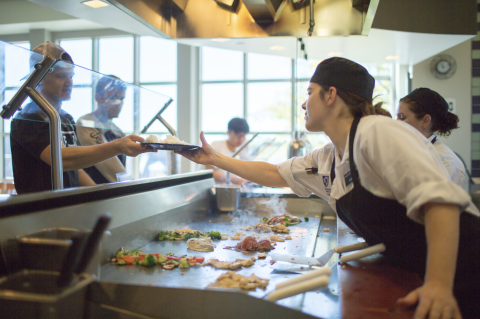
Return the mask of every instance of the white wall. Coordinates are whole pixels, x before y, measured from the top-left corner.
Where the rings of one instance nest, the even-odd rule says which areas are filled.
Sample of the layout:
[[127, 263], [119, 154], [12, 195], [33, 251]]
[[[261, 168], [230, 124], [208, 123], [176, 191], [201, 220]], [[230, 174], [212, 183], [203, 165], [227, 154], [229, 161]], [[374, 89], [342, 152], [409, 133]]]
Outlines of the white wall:
[[413, 66], [412, 90], [421, 87], [427, 87], [437, 92], [445, 98], [455, 98], [456, 102], [456, 113], [459, 118], [459, 129], [453, 130], [451, 135], [447, 138], [441, 138], [441, 141], [462, 157], [466, 163], [469, 170], [471, 169], [471, 117], [472, 113], [471, 98], [471, 74], [472, 70], [471, 53], [471, 41], [469, 40], [439, 54], [447, 54], [451, 56], [456, 60], [457, 66], [457, 72], [449, 79], [443, 80], [435, 78], [430, 71], [430, 63], [434, 56]]

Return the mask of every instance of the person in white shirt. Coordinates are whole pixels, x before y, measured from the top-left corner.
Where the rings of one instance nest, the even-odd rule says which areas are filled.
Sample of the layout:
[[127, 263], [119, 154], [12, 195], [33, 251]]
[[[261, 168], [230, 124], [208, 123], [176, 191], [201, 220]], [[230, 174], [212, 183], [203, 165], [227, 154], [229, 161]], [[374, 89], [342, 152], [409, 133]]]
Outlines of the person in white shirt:
[[[246, 136], [249, 132], [249, 126], [246, 120], [242, 118], [234, 118], [229, 121], [227, 134], [228, 136], [227, 140], [213, 142], [211, 145], [215, 150], [224, 155], [231, 157], [238, 148], [240, 146], [245, 142]], [[206, 166], [207, 169], [214, 169], [213, 177], [216, 183], [226, 183], [226, 171], [214, 166]], [[246, 183], [246, 180], [232, 174], [230, 178], [231, 183], [240, 185]], [[244, 160], [248, 160], [249, 157], [245, 148], [235, 157]]]
[[415, 318], [461, 318], [460, 308], [465, 318], [480, 318], [480, 285], [479, 281], [480, 257], [480, 214], [465, 191], [450, 180], [447, 172], [432, 144], [414, 128], [383, 116], [368, 116], [375, 114], [372, 102], [374, 79], [365, 68], [350, 60], [336, 57], [321, 61], [310, 81], [307, 101], [301, 106], [305, 110], [306, 130], [314, 132], [324, 132], [333, 142], [303, 157], [294, 157], [278, 165], [261, 162], [233, 159], [216, 152], [206, 141], [201, 132], [202, 148], [180, 154], [197, 163], [217, 166], [253, 182], [267, 186], [282, 187], [289, 186], [298, 196], [308, 197], [312, 192], [329, 201], [340, 219], [344, 222], [370, 245], [384, 243], [387, 249], [382, 253], [387, 261], [415, 272], [424, 278], [423, 285], [398, 300], [398, 305], [407, 307], [416, 305]]
[[415, 128], [433, 144], [449, 174], [452, 181], [463, 188], [468, 192], [468, 189], [465, 166], [457, 155], [448, 147], [438, 139], [438, 135], [448, 137], [453, 129], [457, 129], [459, 120], [458, 116], [448, 111], [448, 104], [442, 96], [436, 92], [427, 88], [418, 88], [400, 100], [397, 112], [397, 120], [401, 120]]

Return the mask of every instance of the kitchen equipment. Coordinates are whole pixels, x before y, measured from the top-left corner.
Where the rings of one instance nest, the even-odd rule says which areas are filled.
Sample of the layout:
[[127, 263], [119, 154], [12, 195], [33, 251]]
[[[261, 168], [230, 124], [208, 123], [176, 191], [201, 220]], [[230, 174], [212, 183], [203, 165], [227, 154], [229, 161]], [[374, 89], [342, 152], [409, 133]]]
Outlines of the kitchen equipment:
[[61, 289], [69, 285], [73, 278], [73, 274], [79, 260], [79, 256], [82, 249], [82, 245], [85, 234], [79, 233], [79, 234], [71, 238], [71, 244], [65, 257], [62, 264], [60, 275], [57, 280], [57, 287]]
[[237, 210], [239, 206], [240, 196], [241, 194], [239, 185], [215, 185], [214, 187], [215, 191], [217, 207], [220, 211], [227, 212], [233, 211]]
[[111, 213], [107, 213], [104, 215], [100, 216], [92, 232], [88, 238], [82, 253], [81, 253], [79, 262], [75, 269], [75, 273], [79, 274], [85, 271], [88, 265], [95, 253], [102, 237], [111, 219]]
[[267, 300], [275, 302], [275, 301], [290, 297], [298, 294], [317, 289], [327, 286], [329, 283], [329, 277], [331, 273], [331, 269], [328, 267], [324, 267], [322, 268], [303, 275], [298, 276], [294, 278], [287, 280], [276, 285], [272, 291], [268, 291], [263, 298]]
[[341, 257], [340, 260], [341, 263], [345, 263], [351, 261], [357, 260], [377, 253], [380, 253], [386, 250], [386, 246], [382, 243], [367, 248], [351, 254], [344, 256]]
[[339, 253], [347, 252], [356, 250], [369, 246], [365, 243], [358, 243], [353, 245], [343, 246], [339, 246], [333, 249], [326, 252], [325, 254], [318, 258], [286, 254], [274, 253], [270, 254], [272, 261], [280, 261], [299, 264], [303, 264], [311, 266], [323, 266], [329, 261], [335, 251]]
[[39, 270], [23, 270], [12, 275], [0, 279], [0, 318], [4, 319], [11, 318], [69, 318], [76, 319], [84, 318], [84, 312], [86, 308], [86, 304], [87, 286], [95, 280], [93, 276], [85, 273], [77, 277], [75, 283], [60, 290], [57, 289], [57, 283], [60, 277], [59, 272]]

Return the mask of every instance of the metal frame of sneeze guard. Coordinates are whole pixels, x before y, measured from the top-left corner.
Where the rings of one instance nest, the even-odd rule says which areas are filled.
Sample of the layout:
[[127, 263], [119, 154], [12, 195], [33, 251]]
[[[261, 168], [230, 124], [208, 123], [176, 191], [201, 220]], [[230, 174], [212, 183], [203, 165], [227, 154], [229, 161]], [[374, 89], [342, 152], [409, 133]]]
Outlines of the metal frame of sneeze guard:
[[[167, 129], [171, 134], [172, 136], [176, 136], [176, 132], [161, 115], [173, 101], [171, 97], [164, 105], [160, 110], [143, 129], [140, 134], [145, 134], [150, 126], [153, 124], [156, 119], [158, 119]], [[171, 163], [171, 174], [177, 174], [177, 164], [175, 154], [173, 151], [170, 151]]]
[[3, 110], [0, 114], [4, 119], [9, 119], [16, 111], [20, 109], [25, 100], [30, 97], [48, 117], [50, 125], [51, 166], [52, 176], [52, 182], [53, 190], [63, 189], [63, 165], [61, 153], [61, 122], [59, 114], [56, 110], [36, 89], [37, 85], [42, 81], [46, 74], [50, 72], [57, 61], [56, 59], [47, 54], [40, 63], [35, 64], [35, 69], [22, 86], [7, 105], [3, 106]]

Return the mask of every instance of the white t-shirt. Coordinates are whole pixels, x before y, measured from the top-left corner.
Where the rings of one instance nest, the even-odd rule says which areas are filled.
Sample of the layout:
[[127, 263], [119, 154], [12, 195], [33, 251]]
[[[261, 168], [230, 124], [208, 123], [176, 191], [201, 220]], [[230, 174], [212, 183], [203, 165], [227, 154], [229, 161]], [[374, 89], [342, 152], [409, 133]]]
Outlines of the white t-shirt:
[[[459, 186], [450, 181], [448, 173], [433, 145], [413, 127], [405, 123], [382, 116], [366, 116], [360, 120], [354, 142], [354, 159], [359, 173], [361, 184], [366, 190], [379, 197], [396, 200], [407, 208], [407, 214], [412, 220], [423, 224], [423, 218], [419, 211], [421, 206], [429, 202], [457, 204], [460, 208], [480, 217], [480, 213], [471, 201], [470, 196]], [[312, 192], [327, 200], [334, 209], [337, 200], [354, 188], [350, 177], [348, 137], [344, 155], [341, 161], [339, 154], [331, 143], [320, 149], [317, 149], [303, 157], [295, 157], [278, 165], [278, 171], [297, 195], [307, 198]], [[332, 186], [330, 178], [331, 166], [335, 155], [335, 171], [336, 177]], [[308, 175], [305, 168], [318, 167], [318, 174]]]
[[[228, 148], [227, 141], [226, 140], [222, 141], [216, 141], [210, 144], [217, 151], [222, 154], [230, 157], [233, 155], [234, 151], [233, 152]], [[247, 153], [247, 148], [243, 149], [239, 154], [237, 154], [235, 158], [244, 160], [248, 160], [250, 159]], [[226, 175], [226, 171], [221, 169], [217, 167], [214, 167], [214, 170], [222, 172]], [[205, 166], [202, 168], [205, 169]]]
[[435, 133], [427, 139], [431, 142], [436, 136], [437, 138], [433, 145], [440, 157], [449, 174], [450, 177], [453, 182], [461, 187], [468, 192], [468, 186], [467, 182], [465, 166], [456, 154], [452, 150], [439, 140]]

